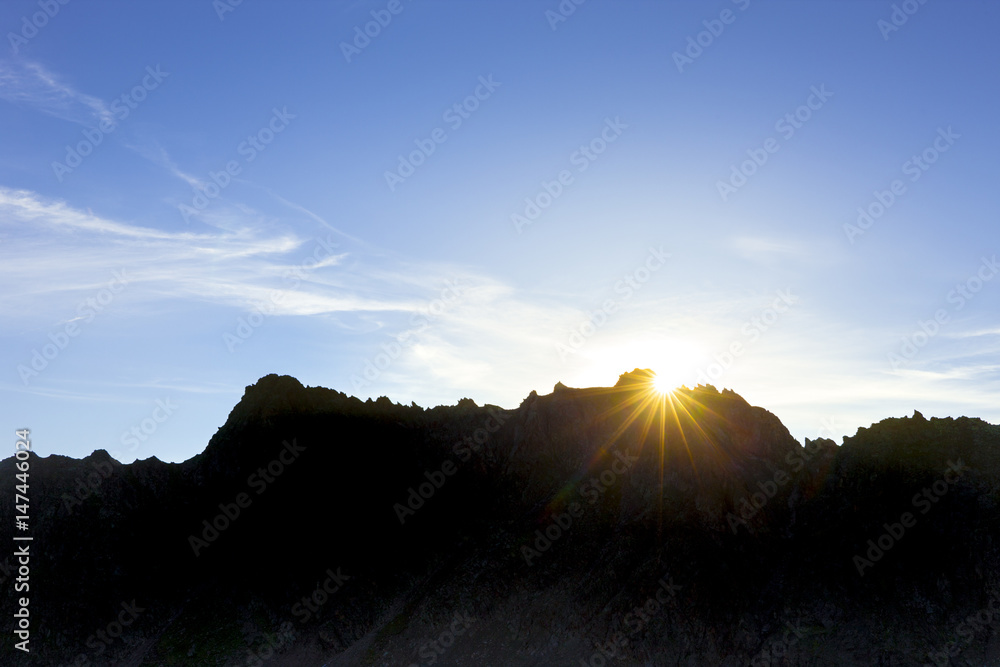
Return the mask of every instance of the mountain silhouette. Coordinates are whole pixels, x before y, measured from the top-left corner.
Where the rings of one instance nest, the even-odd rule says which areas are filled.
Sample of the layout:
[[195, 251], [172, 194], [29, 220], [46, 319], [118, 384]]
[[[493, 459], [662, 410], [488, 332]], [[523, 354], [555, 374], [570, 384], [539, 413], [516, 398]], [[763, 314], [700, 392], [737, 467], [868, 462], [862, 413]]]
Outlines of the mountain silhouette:
[[[796, 441], [776, 416], [729, 391], [705, 385], [655, 393], [650, 371], [635, 369], [613, 387], [576, 389], [558, 383], [549, 395], [531, 394], [510, 411], [464, 398], [455, 405], [424, 408], [356, 398], [272, 374], [247, 389], [202, 453], [178, 465], [153, 458], [122, 466], [101, 449], [83, 459], [30, 456], [32, 515], [30, 592], [17, 592], [18, 557], [0, 556], [5, 609], [16, 609], [18, 597], [31, 596], [31, 654], [15, 649], [19, 636], [7, 631], [0, 642], [0, 659], [4, 665], [740, 665], [1000, 665], [1000, 428], [975, 418], [892, 418], [862, 429], [839, 445], [828, 439]], [[13, 517], [17, 468], [14, 457], [0, 461], [0, 508]], [[9, 519], [1, 531], [9, 545], [15, 528]]]

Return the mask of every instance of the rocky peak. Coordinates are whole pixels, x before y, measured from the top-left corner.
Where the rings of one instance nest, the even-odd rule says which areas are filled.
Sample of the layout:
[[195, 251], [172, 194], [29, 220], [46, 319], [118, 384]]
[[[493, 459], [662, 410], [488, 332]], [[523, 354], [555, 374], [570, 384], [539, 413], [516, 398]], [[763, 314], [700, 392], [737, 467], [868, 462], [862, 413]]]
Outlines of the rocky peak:
[[246, 387], [243, 397], [230, 413], [228, 422], [245, 422], [267, 419], [276, 415], [300, 412], [307, 408], [310, 402], [307, 390], [296, 378], [285, 375], [270, 374], [261, 378], [254, 384]]

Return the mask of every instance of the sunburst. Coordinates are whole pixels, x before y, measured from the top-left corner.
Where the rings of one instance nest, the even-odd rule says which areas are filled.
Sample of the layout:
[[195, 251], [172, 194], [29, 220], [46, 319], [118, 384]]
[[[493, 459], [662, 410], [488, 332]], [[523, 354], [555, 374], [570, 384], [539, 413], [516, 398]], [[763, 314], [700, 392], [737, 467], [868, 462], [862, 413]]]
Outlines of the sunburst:
[[[628, 451], [641, 454], [647, 446], [653, 446], [658, 460], [660, 485], [664, 483], [666, 468], [687, 464], [693, 471], [697, 481], [701, 478], [700, 464], [708, 457], [719, 459], [725, 455], [719, 448], [714, 431], [703, 428], [703, 419], [716, 422], [724, 418], [702, 402], [697, 390], [688, 389], [677, 375], [636, 368], [632, 373], [623, 374], [616, 386], [581, 390], [592, 395], [607, 395], [615, 397], [594, 417], [596, 422], [612, 421], [616, 423], [603, 438], [604, 442], [596, 450], [590, 463], [554, 497], [547, 506], [547, 511], [555, 511], [563, 507], [588, 474], [592, 474], [598, 463], [610, 455], [624, 437]], [[662, 493], [658, 500], [661, 517], [664, 510]]]
[[675, 388], [676, 388], [667, 376], [657, 374], [652, 381], [652, 387], [655, 392], [661, 395], [671, 394]]

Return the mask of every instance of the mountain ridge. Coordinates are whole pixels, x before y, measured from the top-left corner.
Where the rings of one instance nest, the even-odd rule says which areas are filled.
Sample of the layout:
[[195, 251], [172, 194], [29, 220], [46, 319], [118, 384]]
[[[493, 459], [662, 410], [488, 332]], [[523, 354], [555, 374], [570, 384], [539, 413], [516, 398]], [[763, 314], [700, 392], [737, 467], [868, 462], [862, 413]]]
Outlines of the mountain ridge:
[[[839, 446], [824, 437], [798, 444], [774, 414], [707, 384], [662, 395], [652, 392], [649, 372], [635, 369], [612, 387], [579, 389], [557, 384], [549, 394], [532, 393], [510, 411], [461, 398], [456, 405], [424, 408], [356, 397], [271, 374], [251, 385], [201, 453], [179, 464], [150, 459], [122, 465], [101, 449], [82, 459], [31, 456], [35, 545], [46, 544], [33, 568], [36, 662], [25, 661], [9, 636], [0, 641], [0, 655], [21, 664], [241, 664], [270, 646], [267, 664], [533, 664], [578, 664], [610, 650], [626, 664], [772, 664], [773, 647], [786, 643], [787, 664], [871, 664], [871, 656], [896, 664], [927, 664], [962, 618], [986, 605], [997, 588], [1000, 500], [1000, 428], [974, 418], [891, 418], [857, 431]], [[100, 619], [132, 601], [144, 610], [119, 640], [88, 642]], [[995, 630], [984, 627], [961, 646], [963, 659], [1000, 655]], [[0, 461], [0, 506], [12, 513], [13, 458]], [[462, 618], [446, 651], [431, 647], [456, 618]], [[963, 472], [942, 487], [945, 471], [960, 460]], [[6, 605], [12, 605], [13, 591], [0, 559]], [[659, 612], [632, 613], [659, 594]]]

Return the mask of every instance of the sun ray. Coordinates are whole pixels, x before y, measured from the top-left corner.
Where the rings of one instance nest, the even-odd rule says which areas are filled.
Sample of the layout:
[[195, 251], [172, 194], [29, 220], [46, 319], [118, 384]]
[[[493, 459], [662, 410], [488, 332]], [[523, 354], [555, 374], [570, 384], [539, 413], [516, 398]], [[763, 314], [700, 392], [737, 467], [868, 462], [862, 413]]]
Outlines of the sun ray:
[[[551, 499], [542, 510], [546, 514], [555, 511], [573, 495], [583, 481], [613, 450], [616, 444], [629, 432], [637, 437], [626, 439], [639, 449], [635, 454], [641, 454], [647, 445], [658, 446], [659, 483], [662, 490], [668, 466], [677, 466], [677, 454], [686, 454], [687, 462], [697, 481], [701, 484], [705, 456], [718, 457], [724, 453], [724, 445], [704, 422], [708, 417], [708, 423], [726, 419], [700, 400], [698, 388], [692, 390], [685, 386], [674, 387], [650, 370], [633, 372], [623, 375], [615, 386], [581, 390], [592, 396], [606, 396], [612, 399], [597, 412], [594, 422], [608, 424], [610, 432], [604, 434], [590, 459]], [[659, 494], [659, 516], [663, 521], [663, 492]]]
[[656, 392], [664, 396], [667, 394], [672, 393], [675, 387], [671, 386], [671, 382], [664, 376], [657, 375], [653, 381], [653, 387]]

